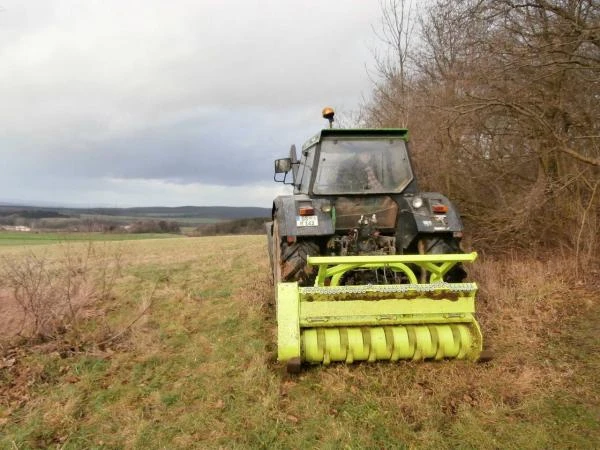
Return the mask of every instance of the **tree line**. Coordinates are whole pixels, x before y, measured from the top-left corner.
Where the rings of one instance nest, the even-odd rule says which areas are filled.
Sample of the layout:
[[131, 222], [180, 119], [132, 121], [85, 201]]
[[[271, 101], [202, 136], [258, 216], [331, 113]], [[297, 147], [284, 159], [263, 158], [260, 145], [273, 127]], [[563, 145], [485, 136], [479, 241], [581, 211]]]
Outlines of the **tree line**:
[[262, 218], [251, 218], [230, 220], [207, 224], [203, 224], [197, 227], [190, 235], [197, 236], [239, 235], [256, 235], [265, 234], [265, 223], [269, 220], [266, 216]]
[[582, 263], [598, 260], [600, 213], [600, 2], [591, 0], [439, 0], [424, 9], [417, 9], [416, 2], [405, 0], [383, 0], [381, 4], [381, 22], [375, 31], [385, 49], [375, 53], [374, 88], [371, 98], [362, 106], [361, 119], [364, 125], [379, 127], [409, 127], [412, 139], [412, 153], [421, 188], [445, 193], [459, 205], [476, 245], [503, 248], [557, 247], [575, 253]]

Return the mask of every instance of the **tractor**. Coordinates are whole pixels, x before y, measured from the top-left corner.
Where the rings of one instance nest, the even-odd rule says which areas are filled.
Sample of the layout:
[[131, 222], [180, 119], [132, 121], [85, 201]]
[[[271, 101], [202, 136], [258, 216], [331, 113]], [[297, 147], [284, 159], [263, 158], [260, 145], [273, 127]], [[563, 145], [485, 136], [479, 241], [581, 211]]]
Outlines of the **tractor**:
[[465, 264], [475, 260], [478, 254], [462, 252], [463, 223], [454, 205], [442, 193], [420, 192], [411, 161], [407, 128], [371, 129], [333, 129], [334, 110], [326, 107], [322, 113], [330, 124], [304, 143], [298, 156], [295, 146], [291, 147], [289, 157], [274, 160], [274, 181], [293, 185], [293, 194], [275, 197], [272, 208], [272, 221], [266, 224], [269, 256], [275, 289], [278, 334], [278, 359], [286, 364], [289, 372], [297, 372], [303, 363], [326, 364], [335, 361], [419, 360], [452, 358], [477, 360], [482, 351], [482, 335], [474, 315], [477, 284], [466, 281]]

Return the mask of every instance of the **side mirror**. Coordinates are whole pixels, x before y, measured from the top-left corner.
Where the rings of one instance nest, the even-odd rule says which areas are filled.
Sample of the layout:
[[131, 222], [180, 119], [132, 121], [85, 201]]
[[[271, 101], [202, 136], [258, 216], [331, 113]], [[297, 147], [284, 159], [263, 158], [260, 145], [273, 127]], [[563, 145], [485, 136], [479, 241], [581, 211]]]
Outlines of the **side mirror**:
[[274, 161], [274, 169], [275, 173], [286, 173], [290, 171], [292, 167], [292, 162], [290, 158], [285, 158], [281, 159], [278, 159]]
[[[274, 181], [278, 182], [282, 182], [285, 184], [289, 184], [291, 183], [286, 183], [286, 179], [288, 174], [292, 169], [293, 165], [291, 158], [281, 158], [283, 159], [278, 159], [274, 161]], [[284, 174], [283, 178], [276, 176], [282, 173]]]

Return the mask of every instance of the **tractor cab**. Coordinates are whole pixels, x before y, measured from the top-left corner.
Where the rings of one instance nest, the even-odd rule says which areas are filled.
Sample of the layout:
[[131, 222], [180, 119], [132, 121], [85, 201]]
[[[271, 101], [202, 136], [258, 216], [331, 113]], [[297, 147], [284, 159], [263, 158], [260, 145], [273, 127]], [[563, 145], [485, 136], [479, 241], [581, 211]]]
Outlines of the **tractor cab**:
[[[275, 173], [285, 173], [283, 178], [274, 180], [294, 185], [294, 193], [321, 196], [389, 194], [397, 194], [416, 191], [416, 183], [413, 173], [407, 147], [408, 133], [406, 129], [324, 129], [310, 139], [303, 145], [300, 159], [297, 158], [295, 146], [290, 150], [290, 158], [275, 160]], [[287, 176], [291, 171], [291, 181]]]

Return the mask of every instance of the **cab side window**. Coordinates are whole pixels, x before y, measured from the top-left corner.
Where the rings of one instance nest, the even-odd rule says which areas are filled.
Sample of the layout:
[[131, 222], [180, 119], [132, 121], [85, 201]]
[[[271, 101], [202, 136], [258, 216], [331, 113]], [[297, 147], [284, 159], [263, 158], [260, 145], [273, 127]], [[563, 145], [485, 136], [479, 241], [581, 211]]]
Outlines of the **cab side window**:
[[305, 163], [302, 168], [299, 192], [308, 194], [312, 173], [315, 151], [316, 146], [312, 146], [307, 152]]

